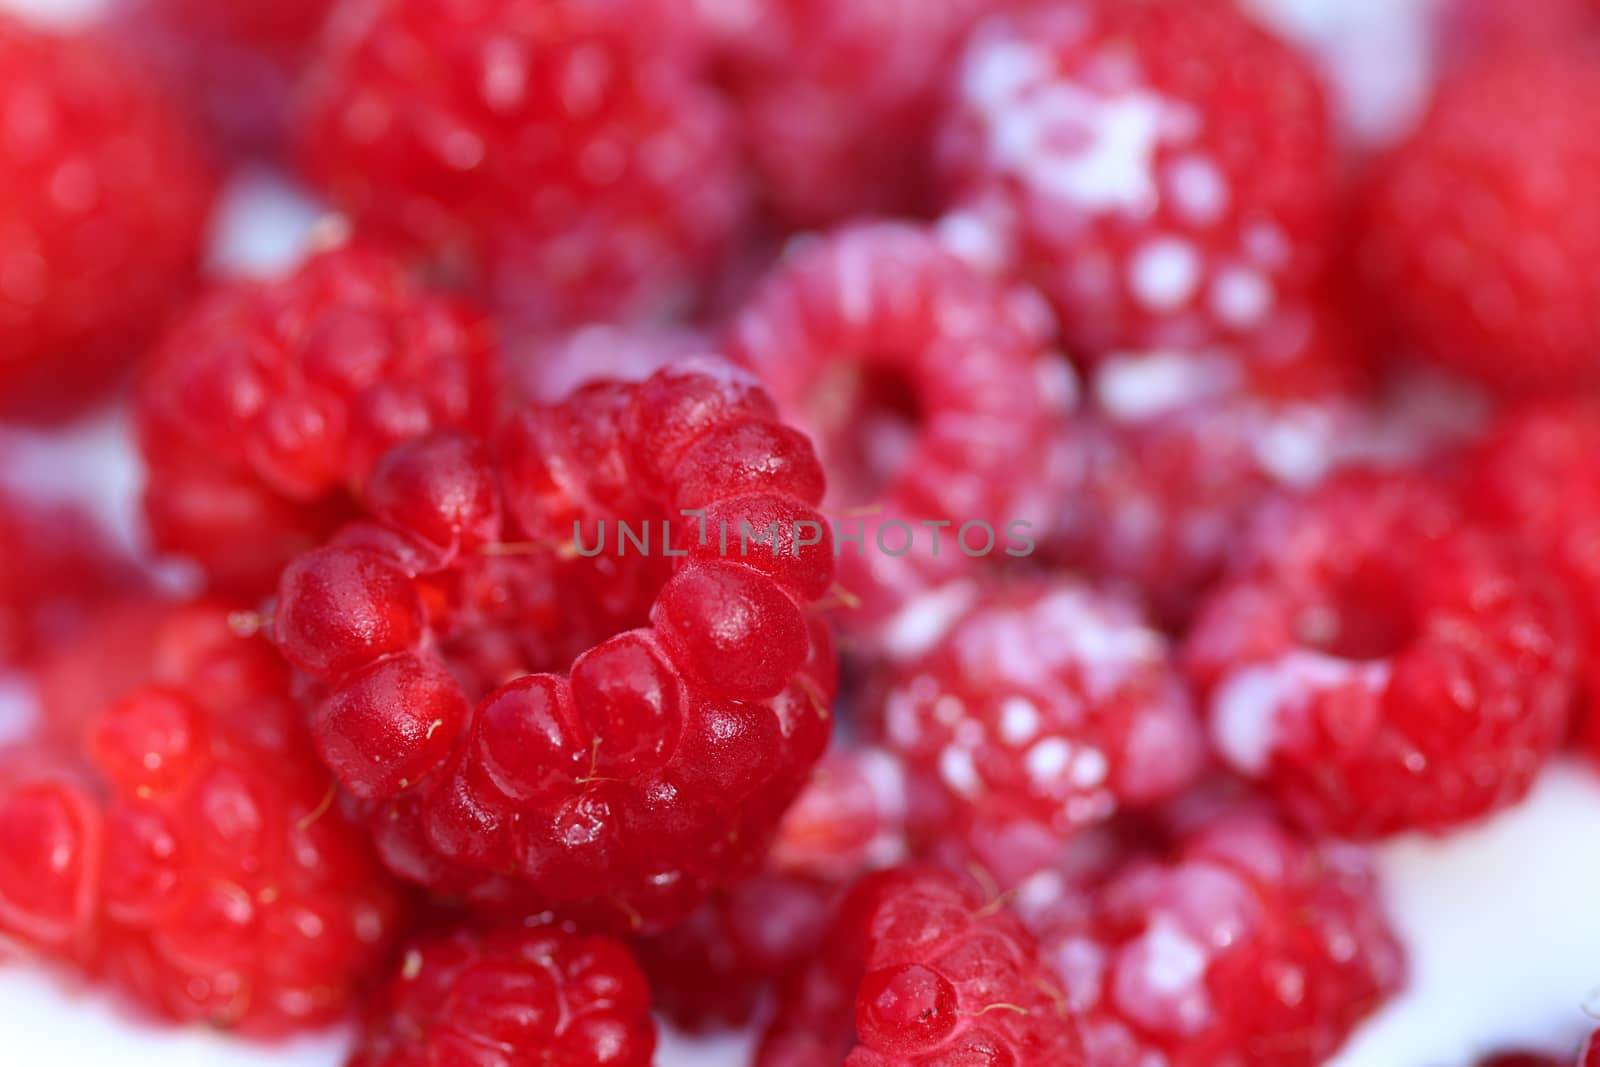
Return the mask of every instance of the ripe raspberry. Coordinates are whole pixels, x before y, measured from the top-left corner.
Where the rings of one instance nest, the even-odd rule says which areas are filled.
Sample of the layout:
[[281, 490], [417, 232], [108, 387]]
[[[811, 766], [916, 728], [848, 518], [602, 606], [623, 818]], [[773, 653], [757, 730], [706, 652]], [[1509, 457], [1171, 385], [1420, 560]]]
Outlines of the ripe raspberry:
[[300, 148], [307, 170], [362, 229], [411, 243], [482, 286], [498, 307], [539, 328], [662, 317], [689, 304], [741, 219], [744, 195], [728, 117], [683, 53], [687, 6], [637, 0], [501, 0], [465, 5], [448, 0], [376, 0], [352, 5], [333, 25], [309, 85]]
[[211, 174], [170, 101], [149, 89], [145, 78], [106, 40], [52, 35], [0, 14], [0, 84], [6, 85], [4, 166], [0, 166], [0, 409], [9, 415], [60, 415], [103, 395], [191, 282], [199, 261], [213, 190]]
[[1385, 313], [1400, 342], [1416, 354], [1503, 389], [1560, 388], [1600, 379], [1600, 328], [1591, 312], [1600, 298], [1600, 209], [1588, 193], [1600, 180], [1600, 146], [1595, 117], [1600, 111], [1600, 74], [1588, 53], [1555, 50], [1509, 51], [1456, 71], [1439, 86], [1430, 111], [1415, 134], [1375, 168], [1361, 214], [1358, 266], [1373, 303]]
[[897, 761], [881, 749], [851, 748], [830, 750], [784, 816], [763, 873], [713, 895], [688, 920], [663, 934], [637, 940], [637, 952], [656, 992], [656, 1008], [678, 1025], [692, 1030], [743, 1025], [750, 1020], [774, 984], [789, 979], [814, 953], [843, 891], [863, 875], [907, 859], [905, 780]]
[[462, 930], [420, 941], [409, 948], [383, 996], [373, 1005], [366, 1031], [346, 1067], [419, 1067], [450, 1064], [501, 1067], [537, 1063], [554, 1067], [649, 1067], [656, 1037], [649, 1013], [650, 990], [624, 945], [608, 938], [581, 935], [565, 927], [545, 925]]
[[488, 325], [475, 310], [420, 289], [399, 265], [369, 250], [343, 246], [316, 255], [282, 280], [229, 283], [208, 294], [172, 329], [146, 362], [137, 399], [140, 441], [150, 471], [144, 507], [159, 547], [197, 559], [217, 585], [254, 593], [270, 586], [286, 560], [321, 540], [355, 510], [351, 501], [375, 460], [395, 443], [446, 427], [480, 428], [488, 422], [493, 351]]
[[1240, 382], [1228, 357], [1159, 354], [1106, 360], [1092, 378], [1094, 408], [1085, 410], [1060, 436], [1062, 484], [1049, 555], [1134, 590], [1161, 623], [1178, 628], [1191, 616], [1195, 603], [1220, 573], [1228, 551], [1262, 500], [1276, 487], [1309, 485], [1349, 458], [1344, 454], [1375, 441], [1373, 418], [1356, 395], [1342, 388], [1312, 387], [1280, 395]]
[[1071, 403], [1073, 387], [1066, 364], [1048, 348], [1048, 317], [1025, 293], [1000, 288], [965, 265], [922, 227], [886, 223], [855, 225], [797, 246], [732, 323], [724, 344], [730, 356], [759, 372], [787, 415], [816, 439], [830, 474], [832, 504], [874, 510], [875, 520], [841, 524], [862, 535], [862, 543], [840, 549], [844, 586], [864, 602], [857, 618], [874, 622], [921, 590], [970, 565], [969, 556], [1026, 551], [1044, 510], [1046, 442]]
[[989, 7], [983, 0], [896, 0], [863, 4], [848, 0], [762, 0], [751, 5], [744, 25], [736, 27], [726, 48], [724, 78], [741, 122], [741, 131], [771, 209], [781, 222], [794, 227], [824, 226], [860, 216], [904, 216], [928, 213], [935, 199], [929, 180], [933, 131], [948, 70], [968, 29]]
[[115, 8], [118, 31], [139, 49], [175, 88], [185, 90], [214, 135], [243, 150], [275, 150], [286, 133], [291, 91], [308, 60], [331, 5], [325, 0], [237, 0], [222, 4], [201, 0], [125, 0]]
[[1025, 887], [1016, 899], [1081, 1017], [1088, 1062], [1114, 1066], [1156, 1063], [1185, 1067], [1310, 1067], [1327, 1060], [1360, 1022], [1403, 986], [1405, 966], [1402, 951], [1384, 916], [1369, 859], [1359, 848], [1331, 843], [1317, 845], [1287, 829], [1257, 807], [1217, 805], [1210, 797], [1185, 802], [1154, 841], [1125, 843], [1124, 851], [1053, 881], [1044, 876]]
[[19, 863], [0, 876], [0, 924], [38, 949], [66, 957], [126, 991], [145, 1006], [178, 1021], [202, 1021], [267, 1036], [339, 1018], [386, 954], [399, 919], [399, 898], [376, 864], [363, 834], [333, 807], [334, 787], [305, 739], [285, 667], [266, 642], [235, 635], [223, 610], [197, 609], [177, 615], [163, 641], [182, 648], [186, 664], [159, 664], [163, 680], [140, 687], [106, 710], [85, 738], [85, 772], [23, 775], [0, 790], [0, 838]]
[[1296, 816], [1315, 828], [1350, 838], [1372, 838], [1412, 829], [1445, 830], [1519, 800], [1564, 735], [1573, 691], [1576, 643], [1568, 604], [1550, 580], [1505, 542], [1466, 522], [1447, 491], [1417, 476], [1356, 471], [1334, 477], [1305, 498], [1276, 501], [1258, 515], [1234, 573], [1204, 604], [1187, 638], [1185, 658], [1206, 699], [1214, 746], [1234, 769], [1261, 782]]
[[1015, 918], [981, 897], [956, 876], [932, 869], [900, 868], [865, 878], [845, 899], [816, 959], [788, 990], [758, 1052], [757, 1067], [798, 1067], [843, 1061], [850, 1067], [960, 1067], [967, 1064], [1049, 1064], [1053, 1067], [1076, 1067], [1085, 1063], [1075, 1020], [1067, 1009], [1065, 996], [1039, 960], [1037, 946]]
[[1000, 876], [1004, 885], [1049, 862], [1064, 835], [1110, 817], [1122, 808], [1163, 802], [1191, 783], [1206, 762], [1205, 743], [1183, 679], [1173, 663], [1165, 637], [1148, 627], [1131, 604], [1068, 579], [990, 590], [923, 655], [895, 667], [873, 707], [891, 749], [898, 753], [921, 788], [939, 797], [942, 809], [933, 819], [942, 836], [967, 836], [1010, 870]]
[[1477, 449], [1469, 476], [1471, 501], [1480, 516], [1500, 526], [1536, 554], [1569, 591], [1579, 625], [1583, 653], [1579, 659], [1584, 732], [1590, 749], [1600, 756], [1600, 718], [1594, 701], [1600, 696], [1600, 558], [1594, 548], [1600, 544], [1600, 488], [1590, 478], [1596, 456], [1600, 456], [1600, 407], [1585, 401], [1532, 406], [1508, 413]]
[[[1478, 1062], [1478, 1067], [1570, 1067], [1571, 1060], [1535, 1053], [1526, 1053], [1514, 1052], [1498, 1054]], [[1578, 1067], [1587, 1067], [1580, 1060]]]
[[[743, 374], [710, 364], [666, 368], [640, 384], [594, 383], [556, 407], [526, 410], [511, 421], [494, 456], [482, 441], [446, 434], [399, 447], [380, 462], [365, 495], [370, 518], [289, 565], [280, 583], [273, 634], [283, 653], [323, 689], [312, 725], [323, 758], [368, 811], [386, 859], [405, 878], [487, 904], [579, 910], [638, 928], [658, 926], [688, 912], [711, 887], [746, 875], [827, 742], [834, 681], [831, 638], [807, 608], [832, 584], [832, 546], [814, 506], [822, 494], [822, 472], [804, 437], [777, 422], [771, 401]], [[741, 531], [766, 531], [777, 530], [765, 547]]]
[[1580, 1058], [1579, 1067], [1600, 1067], [1600, 1030], [1592, 1034], [1585, 1045]]
[[0, 487], [0, 666], [47, 652], [51, 647], [93, 625], [95, 614], [109, 601], [139, 589], [142, 583], [131, 563], [109, 544], [94, 520], [73, 506], [41, 500]]
[[943, 133], [951, 208], [987, 232], [1005, 266], [1036, 282], [1055, 303], [1069, 347], [1089, 357], [1130, 349], [1183, 348], [1250, 336], [1317, 288], [1335, 213], [1334, 146], [1324, 97], [1310, 64], [1229, 4], [1091, 0], [989, 20], [974, 34], [958, 73], [957, 96]]

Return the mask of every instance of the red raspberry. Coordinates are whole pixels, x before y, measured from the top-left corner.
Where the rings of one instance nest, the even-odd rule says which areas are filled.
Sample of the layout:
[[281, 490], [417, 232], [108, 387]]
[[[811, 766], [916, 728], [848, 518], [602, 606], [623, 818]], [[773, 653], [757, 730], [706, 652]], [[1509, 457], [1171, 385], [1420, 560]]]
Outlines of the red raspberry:
[[1402, 950], [1384, 916], [1367, 854], [1351, 845], [1312, 844], [1253, 807], [1215, 808], [1210, 798], [1188, 802], [1170, 821], [1166, 842], [1124, 843], [1125, 855], [1096, 859], [1102, 867], [1034, 880], [1016, 899], [1081, 1017], [1088, 1062], [1111, 1067], [1159, 1063], [1176, 1067], [1312, 1067], [1327, 1060], [1360, 1022], [1403, 986], [1405, 967]]
[[131, 563], [109, 544], [94, 520], [73, 506], [37, 499], [0, 487], [0, 666], [45, 652], [93, 625], [95, 614], [109, 601], [140, 588], [142, 584]]
[[1184, 655], [1206, 699], [1214, 746], [1235, 769], [1262, 782], [1305, 823], [1343, 837], [1372, 838], [1412, 829], [1444, 830], [1519, 800], [1564, 735], [1573, 689], [1576, 644], [1567, 603], [1553, 584], [1509, 545], [1466, 521], [1447, 491], [1417, 476], [1358, 471], [1337, 476], [1304, 498], [1278, 500], [1259, 513], [1232, 576], [1206, 600], [1188, 636]]
[[1036, 944], [1014, 917], [981, 897], [956, 876], [932, 869], [900, 868], [866, 878], [845, 899], [816, 959], [788, 990], [758, 1052], [757, 1067], [803, 1067], [843, 1061], [850, 1067], [961, 1067], [968, 1064], [1075, 1066], [1085, 1064], [1075, 1020], [1067, 1009], [1065, 996], [1039, 960]]
[[378, 457], [397, 442], [449, 427], [481, 428], [488, 420], [493, 349], [488, 325], [474, 309], [421, 290], [398, 264], [367, 250], [347, 247], [322, 252], [280, 280], [239, 282], [219, 287], [190, 310], [149, 357], [136, 401], [141, 445], [150, 470], [144, 506], [158, 545], [198, 560], [216, 584], [255, 593], [271, 585], [286, 560], [321, 540], [354, 510], [350, 501]]
[[1062, 481], [1050, 555], [1135, 590], [1162, 623], [1179, 627], [1221, 571], [1226, 555], [1251, 515], [1274, 487], [1310, 485], [1347, 459], [1345, 453], [1372, 446], [1377, 426], [1355, 395], [1344, 389], [1316, 387], [1275, 396], [1253, 386], [1242, 388], [1231, 359], [1198, 355], [1156, 355], [1110, 359], [1101, 364], [1092, 379], [1095, 408], [1084, 412], [1060, 437]]
[[1570, 592], [1580, 625], [1583, 653], [1579, 660], [1585, 733], [1591, 750], [1600, 756], [1600, 718], [1594, 703], [1600, 695], [1600, 553], [1600, 489], [1589, 475], [1600, 452], [1600, 407], [1588, 402], [1544, 404], [1508, 413], [1476, 452], [1470, 477], [1470, 498], [1481, 516], [1499, 525], [1538, 555]]
[[[1478, 1062], [1478, 1067], [1570, 1067], [1571, 1061], [1567, 1059], [1535, 1053], [1514, 1052], [1498, 1054]], [[1588, 1067], [1581, 1060], [1577, 1067]]]
[[1600, 111], [1600, 74], [1587, 51], [1510, 51], [1462, 69], [1444, 80], [1420, 129], [1375, 169], [1364, 203], [1357, 262], [1373, 303], [1385, 313], [1400, 342], [1420, 356], [1505, 389], [1565, 387], [1600, 379], [1600, 328], [1591, 311], [1600, 301], [1600, 209], [1588, 191], [1600, 183], [1600, 146], [1595, 117]]
[[1163, 802], [1191, 783], [1206, 762], [1205, 743], [1188, 692], [1163, 636], [1148, 627], [1132, 604], [1067, 579], [990, 590], [923, 655], [895, 666], [873, 707], [891, 749], [900, 754], [921, 788], [939, 796], [942, 810], [933, 820], [945, 836], [964, 836], [993, 856], [988, 864], [1007, 884], [1050, 861], [1062, 838], [1082, 826], [1106, 820], [1122, 808]]
[[40, 949], [64, 955], [129, 992], [143, 1004], [177, 1021], [203, 1021], [266, 1036], [339, 1018], [386, 954], [399, 917], [399, 898], [374, 860], [363, 834], [334, 808], [334, 786], [304, 737], [285, 666], [266, 642], [234, 635], [225, 612], [199, 610], [174, 618], [188, 660], [182, 672], [136, 690], [108, 709], [85, 738], [90, 773], [22, 776], [0, 791], [0, 838], [19, 863], [0, 876], [0, 924]]
[[[285, 655], [326, 689], [312, 720], [320, 752], [347, 789], [367, 804], [386, 859], [407, 879], [491, 903], [585, 909], [644, 928], [684, 915], [712, 887], [745, 875], [827, 742], [834, 680], [831, 640], [807, 607], [832, 584], [832, 548], [816, 505], [823, 489], [821, 470], [804, 437], [777, 422], [771, 401], [751, 381], [725, 367], [691, 365], [662, 370], [640, 384], [594, 383], [556, 407], [527, 410], [511, 421], [496, 456], [475, 439], [445, 435], [402, 446], [381, 461], [366, 490], [370, 519], [290, 564], [281, 580], [273, 634]], [[739, 536], [746, 523], [752, 532], [778, 527], [768, 547]], [[703, 511], [704, 541], [697, 520], [678, 514], [683, 507]]]
[[59, 415], [104, 393], [189, 285], [199, 262], [213, 191], [212, 175], [169, 100], [149, 89], [146, 79], [106, 40], [52, 35], [0, 14], [0, 84], [7, 86], [4, 164], [0, 169], [0, 409], [8, 414]]
[[744, 195], [728, 117], [676, 45], [685, 32], [686, 6], [639, 0], [500, 0], [464, 5], [448, 0], [376, 0], [352, 5], [334, 24], [309, 86], [300, 146], [307, 170], [362, 228], [417, 245], [485, 287], [496, 305], [541, 328], [662, 316], [689, 304], [740, 220]]
[[1600, 1031], [1596, 1031], [1588, 1039], [1580, 1056], [1579, 1067], [1600, 1067]]
[[1073, 398], [1067, 365], [1048, 349], [1048, 319], [1026, 293], [1000, 288], [965, 265], [922, 227], [887, 223], [855, 225], [797, 245], [732, 323], [725, 342], [729, 355], [758, 372], [788, 414], [817, 441], [830, 474], [832, 504], [871, 508], [876, 518], [842, 523], [864, 541], [839, 547], [847, 591], [864, 601], [859, 618], [873, 622], [946, 574], [965, 568], [969, 555], [1023, 552], [1037, 532], [1011, 524], [1038, 522], [1044, 512], [1046, 443]]
[[932, 135], [948, 70], [968, 29], [990, 6], [983, 0], [761, 0], [752, 4], [725, 51], [725, 81], [742, 122], [741, 130], [771, 209], [782, 222], [799, 228], [826, 225], [859, 216], [902, 216], [927, 213], [935, 200], [929, 179]]
[[462, 930], [420, 941], [409, 948], [383, 996], [373, 1005], [367, 1029], [346, 1067], [428, 1067], [448, 1065], [499, 1067], [536, 1063], [557, 1067], [649, 1067], [656, 1037], [649, 1013], [650, 990], [624, 945], [608, 938], [585, 936], [558, 925]]
[[227, 4], [204, 0], [124, 0], [115, 10], [118, 30], [140, 48], [175, 88], [186, 91], [216, 134], [245, 150], [275, 149], [285, 134], [292, 86], [306, 64], [331, 5], [325, 0], [231, 0]]
[[1128, 349], [1187, 347], [1251, 335], [1312, 292], [1321, 276], [1336, 205], [1333, 136], [1324, 97], [1311, 65], [1229, 3], [1090, 0], [988, 21], [976, 32], [958, 72], [957, 97], [943, 131], [952, 207], [987, 231], [1002, 263], [1038, 283], [1056, 305], [1068, 344], [1090, 357]]
[[905, 777], [894, 757], [878, 749], [852, 748], [829, 751], [781, 822], [764, 873], [714, 895], [684, 923], [663, 934], [637, 942], [639, 956], [656, 992], [656, 1008], [678, 1024], [693, 1030], [746, 1024], [774, 984], [787, 979], [812, 956], [843, 890], [866, 873], [902, 862], [907, 857]]

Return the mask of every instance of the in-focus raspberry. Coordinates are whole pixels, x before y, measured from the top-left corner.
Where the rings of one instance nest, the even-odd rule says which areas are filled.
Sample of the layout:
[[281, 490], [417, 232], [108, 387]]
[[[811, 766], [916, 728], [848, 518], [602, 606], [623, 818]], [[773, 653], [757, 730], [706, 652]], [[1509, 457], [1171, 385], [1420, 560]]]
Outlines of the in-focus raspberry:
[[414, 1067], [451, 1064], [497, 1067], [536, 1063], [565, 1067], [646, 1067], [654, 1061], [655, 1029], [649, 1014], [651, 992], [624, 944], [611, 939], [584, 935], [562, 926], [534, 925], [484, 929], [468, 928], [417, 940], [405, 950], [390, 984], [368, 1009], [368, 1022], [347, 1067]]
[[[831, 637], [810, 607], [832, 584], [832, 549], [815, 508], [823, 491], [821, 470], [805, 439], [777, 421], [773, 403], [748, 376], [718, 363], [665, 368], [641, 383], [593, 382], [559, 405], [519, 412], [495, 443], [446, 434], [400, 446], [379, 462], [365, 492], [368, 517], [292, 563], [282, 574], [273, 633], [284, 654], [314, 681], [313, 731], [322, 756], [367, 812], [388, 863], [410, 881], [496, 906], [567, 909], [643, 930], [685, 915], [710, 889], [751, 873], [778, 820], [828, 743], [835, 681]], [[808, 548], [794, 535], [802, 522], [825, 533]], [[771, 526], [777, 533], [767, 544], [750, 539]]]

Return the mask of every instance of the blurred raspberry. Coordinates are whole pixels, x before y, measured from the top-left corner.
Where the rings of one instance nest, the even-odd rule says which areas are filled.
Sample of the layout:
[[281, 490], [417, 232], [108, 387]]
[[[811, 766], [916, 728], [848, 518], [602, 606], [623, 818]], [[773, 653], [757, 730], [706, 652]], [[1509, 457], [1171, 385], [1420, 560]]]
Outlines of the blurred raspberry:
[[54, 417], [77, 410], [108, 392], [165, 316], [185, 294], [199, 264], [213, 192], [213, 177], [172, 102], [148, 87], [147, 79], [107, 39], [49, 34], [0, 13], [0, 79], [4, 161], [0, 168], [0, 410], [9, 415]]
[[648, 0], [494, 0], [465, 6], [452, 0], [358, 0], [337, 13], [308, 83], [299, 146], [305, 169], [362, 230], [410, 243], [441, 267], [481, 286], [500, 310], [537, 329], [665, 317], [692, 306], [741, 219], [745, 197], [730, 120], [717, 97], [699, 80], [687, 7]]
[[487, 321], [475, 308], [425, 291], [400, 265], [366, 248], [340, 247], [319, 252], [282, 279], [225, 283], [206, 295], [179, 320], [145, 362], [136, 400], [140, 443], [150, 470], [143, 503], [157, 546], [197, 560], [218, 587], [256, 594], [269, 587], [288, 558], [317, 542], [354, 511], [353, 499], [376, 459], [395, 443], [445, 428], [483, 429], [489, 423], [494, 347]]
[[1421, 128], [1374, 168], [1363, 202], [1357, 263], [1370, 300], [1404, 349], [1503, 390], [1565, 389], [1600, 380], [1600, 325], [1592, 311], [1600, 301], [1600, 206], [1589, 192], [1600, 183], [1600, 72], [1586, 50], [1549, 49], [1498, 53], [1456, 70], [1441, 83]]
[[1127, 350], [1185, 348], [1252, 336], [1315, 292], [1324, 273], [1337, 208], [1333, 136], [1321, 85], [1309, 63], [1227, 2], [1168, 3], [1091, 0], [990, 19], [975, 33], [956, 74], [956, 101], [944, 122], [942, 147], [952, 216], [988, 245], [995, 265], [1036, 282], [1055, 304], [1068, 347], [1089, 359]]
[[1338, 836], [1370, 839], [1416, 828], [1443, 832], [1519, 800], [1565, 735], [1577, 668], [1577, 642], [1568, 601], [1548, 575], [1490, 530], [1466, 521], [1450, 491], [1415, 474], [1351, 471], [1330, 480], [1304, 497], [1276, 500], [1257, 515], [1231, 576], [1206, 599], [1186, 639], [1185, 658], [1205, 698], [1214, 745], [1233, 769], [1261, 783], [1306, 825]]

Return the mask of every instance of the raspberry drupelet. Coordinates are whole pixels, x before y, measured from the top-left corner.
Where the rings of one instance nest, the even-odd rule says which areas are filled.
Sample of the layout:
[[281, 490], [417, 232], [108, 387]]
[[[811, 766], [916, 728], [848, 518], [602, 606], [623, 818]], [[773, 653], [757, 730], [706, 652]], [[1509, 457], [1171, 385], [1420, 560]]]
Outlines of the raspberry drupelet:
[[1313, 842], [1283, 825], [1262, 805], [1203, 794], [1183, 801], [1152, 832], [1129, 838], [1055, 877], [1039, 876], [1014, 898], [1080, 1017], [1088, 1062], [1106, 1067], [1314, 1067], [1330, 1058], [1360, 1022], [1401, 989], [1405, 979], [1404, 954], [1383, 912], [1369, 856], [1357, 846]]
[[1363, 196], [1356, 263], [1372, 307], [1381, 312], [1399, 345], [1421, 357], [1505, 391], [1558, 390], [1600, 381], [1600, 325], [1592, 312], [1600, 298], [1600, 207], [1589, 193], [1600, 181], [1600, 72], [1585, 49], [1508, 49], [1456, 70], [1437, 87], [1429, 112], [1411, 137], [1375, 166]]
[[204, 1022], [266, 1037], [337, 1020], [383, 963], [401, 922], [401, 897], [376, 860], [366, 835], [338, 811], [333, 783], [310, 746], [284, 663], [264, 640], [235, 634], [226, 610], [199, 607], [174, 614], [163, 642], [185, 663], [165, 662], [157, 680], [135, 689], [103, 712], [83, 737], [81, 765], [66, 757], [45, 771], [34, 758], [21, 773], [0, 777], [0, 841], [11, 862], [0, 871], [0, 926], [43, 953], [65, 959], [128, 993], [147, 1009], [181, 1022]]
[[961, 261], [926, 228], [902, 223], [861, 223], [796, 244], [730, 325], [725, 340], [728, 355], [759, 373], [786, 414], [816, 440], [830, 476], [830, 504], [869, 513], [869, 517], [844, 516], [840, 526], [861, 534], [861, 542], [839, 546], [842, 585], [863, 603], [839, 621], [879, 622], [915, 594], [968, 567], [976, 556], [1029, 551], [1042, 526], [1049, 488], [1046, 472], [1050, 434], [1072, 405], [1076, 390], [1069, 367], [1050, 347], [1048, 313], [1029, 292], [997, 285]]
[[1232, 768], [1259, 783], [1311, 828], [1344, 837], [1374, 838], [1409, 830], [1444, 831], [1519, 800], [1565, 735], [1574, 691], [1577, 643], [1570, 605], [1547, 573], [1487, 528], [1469, 523], [1449, 489], [1415, 474], [1357, 470], [1339, 474], [1303, 497], [1274, 500], [1257, 515], [1232, 573], [1204, 602], [1186, 640], [1185, 661], [1204, 698], [1215, 749]]
[[465, 5], [448, 0], [376, 0], [351, 5], [334, 17], [308, 83], [298, 146], [305, 168], [361, 230], [399, 240], [486, 292], [495, 306], [515, 320], [542, 328], [665, 317], [691, 306], [740, 222], [747, 196], [730, 119], [718, 97], [699, 78], [687, 5], [648, 0], [501, 0]]
[[798, 227], [823, 226], [862, 216], [909, 216], [930, 212], [935, 198], [930, 178], [933, 132], [948, 72], [965, 34], [989, 6], [984, 0], [761, 0], [737, 9], [741, 17], [721, 29], [723, 79], [740, 120], [740, 132], [758, 176], [767, 206], [782, 223]]
[[1131, 602], [1069, 578], [990, 588], [923, 655], [893, 666], [868, 714], [877, 719], [888, 747], [904, 760], [919, 794], [939, 798], [916, 813], [926, 836], [968, 839], [984, 856], [984, 864], [1006, 887], [1049, 862], [1062, 839], [1127, 807], [1150, 806], [1173, 797], [1196, 778], [1208, 759], [1199, 720], [1165, 637], [1148, 625]]
[[282, 574], [272, 632], [282, 652], [317, 683], [313, 732], [325, 762], [368, 811], [384, 857], [404, 878], [489, 905], [563, 909], [645, 930], [684, 915], [710, 888], [749, 873], [782, 813], [827, 745], [835, 680], [831, 639], [809, 606], [832, 585], [832, 550], [826, 525], [814, 509], [823, 492], [823, 473], [804, 437], [778, 422], [771, 400], [745, 374], [712, 363], [666, 368], [640, 383], [593, 382], [557, 406], [528, 409], [510, 421], [495, 450], [478, 439], [446, 434], [401, 446], [380, 461], [365, 493], [369, 518], [294, 561]]
[[1506, 413], [1473, 453], [1468, 476], [1469, 496], [1478, 515], [1502, 527], [1508, 535], [1526, 546], [1560, 578], [1571, 596], [1580, 628], [1580, 702], [1582, 735], [1589, 750], [1600, 757], [1600, 721], [1595, 702], [1600, 696], [1600, 554], [1600, 489], [1591, 476], [1596, 456], [1600, 454], [1600, 406], [1581, 400], [1530, 405]]
[[209, 165], [172, 101], [150, 88], [142, 73], [108, 39], [57, 35], [0, 14], [0, 83], [7, 87], [0, 105], [7, 116], [4, 161], [0, 168], [0, 410], [9, 416], [56, 417], [72, 412], [110, 391], [170, 310], [183, 299], [199, 265], [214, 188]]
[[353, 499], [375, 460], [396, 443], [445, 428], [485, 429], [491, 416], [494, 345], [487, 319], [470, 305], [423, 290], [400, 264], [370, 249], [344, 245], [319, 252], [282, 279], [224, 283], [187, 312], [149, 356], [142, 373], [136, 407], [141, 448], [150, 471], [143, 504], [157, 547], [197, 560], [216, 586], [253, 595], [269, 589], [288, 558], [316, 544], [354, 512]]
[[470, 1064], [474, 1067], [511, 1067], [536, 1063], [550, 1067], [648, 1067], [653, 1061], [655, 1030], [650, 1015], [650, 989], [624, 944], [610, 938], [585, 935], [560, 925], [509, 925], [489, 928], [467, 928], [421, 938], [407, 948], [387, 989], [370, 1005], [368, 1023], [346, 1067], [438, 1067]]
[[956, 74], [956, 98], [942, 126], [950, 209], [966, 229], [984, 234], [998, 265], [1032, 280], [1054, 301], [1069, 348], [1088, 358], [1119, 351], [1192, 346], [1253, 335], [1318, 288], [1337, 206], [1333, 136], [1322, 89], [1310, 64], [1229, 3], [1088, 0], [987, 19], [975, 33]]
[[851, 1067], [960, 1067], [976, 1063], [1080, 1067], [1085, 1064], [1077, 1022], [1057, 981], [1040, 961], [1037, 945], [1020, 923], [997, 902], [987, 902], [959, 876], [930, 868], [897, 868], [864, 878], [844, 899], [814, 961], [785, 988], [756, 1058], [757, 1067], [811, 1067], [842, 1062]]

